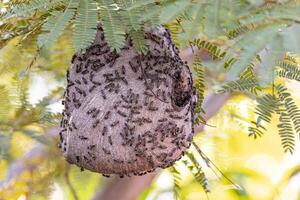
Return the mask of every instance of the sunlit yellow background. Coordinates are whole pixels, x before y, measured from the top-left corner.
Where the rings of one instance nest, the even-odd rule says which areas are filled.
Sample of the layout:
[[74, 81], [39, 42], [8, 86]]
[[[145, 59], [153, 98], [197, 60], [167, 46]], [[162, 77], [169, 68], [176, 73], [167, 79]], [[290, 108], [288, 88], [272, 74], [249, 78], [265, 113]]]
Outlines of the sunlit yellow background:
[[[57, 123], [40, 123], [39, 118], [43, 112], [39, 113], [36, 105], [46, 96], [50, 95], [51, 91], [64, 87], [65, 72], [74, 51], [70, 46], [70, 38], [65, 35], [60, 38], [57, 45], [52, 49], [45, 50], [30, 71], [26, 70], [34, 56], [32, 48], [20, 50], [14, 47], [19, 44], [19, 38], [14, 39], [4, 48], [0, 50], [0, 85], [4, 87], [0, 90], [0, 125], [6, 127], [5, 132], [0, 129], [0, 133], [11, 137], [8, 143], [3, 140], [1, 144], [0, 175], [0, 200], [6, 200], [47, 199], [56, 200], [73, 199], [68, 182], [71, 182], [81, 200], [90, 199], [96, 191], [104, 187], [109, 181], [98, 174], [87, 171], [81, 172], [79, 168], [67, 164], [61, 156], [55, 143], [45, 144], [40, 144], [41, 136], [57, 124], [60, 118], [59, 113], [62, 108], [61, 103], [62, 93], [60, 92], [47, 108], [54, 118], [57, 119]], [[214, 200], [300, 200], [300, 156], [299, 137], [293, 154], [284, 153], [277, 130], [276, 124], [278, 119], [274, 118], [272, 124], [268, 126], [267, 133], [262, 137], [255, 140], [248, 137], [247, 129], [250, 121], [255, 118], [253, 111], [256, 103], [248, 97], [235, 93], [222, 109], [207, 123], [216, 127], [206, 127], [204, 131], [197, 134], [194, 140], [215, 164], [234, 184], [225, 179], [218, 171], [213, 171], [203, 161], [201, 165], [209, 179], [210, 193], [206, 193], [180, 161], [174, 166], [181, 172], [180, 193], [180, 199], [191, 200], [209, 199]], [[140, 200], [170, 200], [175, 199], [173, 191], [173, 176], [169, 169], [161, 171], [151, 186], [141, 195]], [[292, 93], [295, 100], [300, 108], [300, 82], [286, 81], [286, 85]], [[38, 146], [40, 150], [28, 159], [26, 154]], [[28, 98], [27, 107], [21, 108], [24, 95]], [[34, 135], [24, 134], [24, 128], [36, 131]], [[8, 149], [9, 158], [4, 158], [4, 149]], [[30, 44], [23, 44], [23, 47], [35, 45]], [[26, 170], [19, 169], [21, 165]], [[26, 90], [26, 94], [21, 93]], [[18, 113], [18, 109], [23, 111]], [[189, 149], [194, 152], [193, 148]]]

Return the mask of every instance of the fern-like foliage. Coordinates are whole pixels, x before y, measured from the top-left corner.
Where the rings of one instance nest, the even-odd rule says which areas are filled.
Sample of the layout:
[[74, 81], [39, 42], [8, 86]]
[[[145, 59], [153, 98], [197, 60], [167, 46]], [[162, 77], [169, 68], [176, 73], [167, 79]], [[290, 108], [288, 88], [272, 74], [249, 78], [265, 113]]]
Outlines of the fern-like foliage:
[[292, 153], [294, 150], [295, 140], [295, 136], [291, 120], [289, 114], [288, 114], [286, 109], [285, 106], [283, 106], [278, 110], [279, 116], [279, 124], [277, 125], [279, 133], [281, 140], [281, 142], [285, 152], [287, 152]]
[[208, 180], [200, 164], [195, 157], [193, 153], [187, 152], [186, 154], [189, 159], [190, 160], [185, 160], [184, 163], [193, 175], [195, 179], [201, 186], [206, 193], [208, 193], [210, 192], [210, 188], [208, 182]]
[[126, 10], [131, 12], [137, 10], [141, 14], [138, 19], [137, 19], [140, 23], [149, 25], [150, 26], [155, 26], [160, 24], [160, 16], [161, 15], [157, 14], [161, 12], [161, 8], [160, 4], [161, 3], [156, 0], [133, 0], [134, 4]]
[[251, 78], [249, 79], [241, 79], [234, 81], [229, 82], [221, 86], [221, 90], [220, 88], [217, 92], [222, 93], [228, 92], [241, 91], [250, 91], [255, 94], [257, 94], [257, 92], [256, 88], [259, 86], [257, 82], [256, 78]]
[[[269, 42], [273, 41], [273, 39], [277, 33], [277, 31], [279, 27], [279, 25], [277, 26], [271, 26], [263, 27], [258, 30], [244, 34], [241, 39], [239, 39], [235, 46], [232, 47], [235, 48], [243, 48], [243, 50], [239, 56], [239, 57], [236, 62], [233, 63], [228, 72], [228, 75], [229, 79], [234, 79], [238, 77], [248, 66], [250, 64], [254, 61], [260, 51], [266, 47]], [[257, 34], [260, 34], [260, 37], [257, 38]], [[252, 41], [256, 41], [255, 43]]]
[[43, 25], [43, 30], [47, 33], [39, 35], [37, 42], [38, 42], [39, 47], [47, 46], [52, 44], [58, 38], [70, 21], [74, 15], [75, 13], [75, 8], [77, 8], [78, 4], [79, 3], [75, 0], [70, 0], [64, 12], [54, 11], [52, 12], [50, 17], [47, 18], [47, 22]]
[[266, 130], [264, 123], [271, 123], [272, 114], [277, 114], [279, 117], [279, 123], [277, 124], [279, 135], [281, 139], [281, 142], [285, 152], [293, 153], [295, 144], [295, 134], [300, 135], [300, 110], [297, 106], [287, 89], [283, 85], [279, 84], [279, 85], [274, 86], [274, 89], [277, 94], [272, 95], [268, 94], [261, 97], [257, 98], [257, 104], [255, 112], [258, 116], [256, 121], [251, 122], [253, 126], [249, 128], [249, 136], [256, 138], [263, 135]]
[[[203, 1], [183, 0], [133, 0], [129, 1], [123, 0], [72, 0], [75, 2], [81, 4], [75, 11], [77, 15], [75, 22], [74, 45], [77, 49], [84, 48], [90, 44], [94, 35], [92, 28], [96, 29], [95, 19], [96, 13], [100, 15], [105, 34], [111, 49], [120, 50], [124, 43], [124, 38], [125, 30], [131, 31], [132, 30], [137, 31], [134, 38], [141, 38], [143, 33], [141, 29], [144, 25], [153, 26], [162, 24], [172, 28], [172, 34], [176, 32], [177, 36], [172, 36], [175, 41], [177, 47], [186, 47], [195, 39], [200, 39], [203, 35], [205, 39], [215, 39], [221, 36], [225, 36], [234, 42], [228, 42], [227, 46], [239, 55], [233, 64], [230, 74], [236, 78], [248, 65], [258, 53], [272, 41], [273, 36], [277, 35], [279, 29], [283, 30], [283, 37], [285, 37], [284, 47], [290, 46], [294, 43], [291, 31], [285, 25], [293, 26], [299, 18], [297, 10], [300, 3], [291, 1], [285, 4], [276, 4], [276, 6], [259, 8], [254, 6], [249, 6], [249, 2], [236, 0], [212, 1], [207, 2]], [[63, 26], [64, 20], [60, 23], [55, 23], [55, 19], [67, 19], [69, 15], [65, 8], [70, 4], [70, 0], [33, 0], [31, 1], [23, 1], [12, 4], [11, 9], [4, 15], [3, 19], [7, 20], [15, 17], [28, 17], [37, 12], [44, 11], [50, 12], [54, 10], [61, 13], [54, 13], [51, 15], [39, 15], [38, 19], [44, 21], [45, 17], [47, 22], [43, 28], [47, 32], [58, 27], [57, 31], [53, 31], [53, 35], [60, 35], [63, 30]], [[207, 46], [202, 43], [204, 47], [213, 52], [212, 57], [224, 56], [224, 54], [220, 54], [211, 46]], [[242, 49], [240, 45], [235, 44], [246, 44], [247, 48]], [[297, 44], [294, 48], [287, 48], [290, 50], [297, 49]], [[234, 59], [229, 59], [226, 63], [230, 63]], [[79, 42], [79, 38], [83, 41], [81, 45]], [[253, 43], [252, 41], [257, 41], [261, 39], [260, 42]], [[274, 42], [279, 44], [278, 39]], [[83, 33], [92, 33], [90, 35]], [[82, 26], [86, 23], [86, 27]], [[89, 18], [88, 22], [85, 20]]]
[[278, 67], [277, 74], [279, 77], [288, 78], [288, 79], [300, 81], [300, 68], [298, 67], [296, 62], [285, 60], [278, 62]]
[[162, 8], [160, 16], [160, 22], [163, 24], [170, 22], [176, 19], [182, 15], [185, 11], [190, 9], [193, 5], [193, 2], [188, 0], [178, 0], [176, 1], [165, 1], [161, 3]]
[[255, 109], [255, 114], [259, 115], [258, 116], [256, 120], [257, 121], [252, 121], [253, 126], [249, 127], [249, 136], [253, 136], [255, 138], [264, 134], [263, 130], [266, 130], [264, 123], [270, 123], [271, 121], [272, 114], [274, 114], [279, 105], [279, 100], [275, 96], [268, 94], [266, 94], [256, 99], [257, 103], [257, 105]]
[[4, 21], [14, 17], [27, 17], [32, 15], [36, 12], [39, 11], [48, 10], [52, 8], [54, 6], [59, 4], [57, 3], [63, 3], [63, 0], [32, 0], [30, 1], [18, 4], [12, 7], [12, 9], [7, 12], [3, 17], [2, 20], [4, 20]]
[[172, 40], [177, 48], [180, 48], [181, 43], [180, 40], [180, 36], [181, 30], [180, 23], [179, 21], [175, 21], [170, 23], [169, 22], [166, 26], [166, 28], [168, 28], [169, 32], [170, 30]]
[[120, 9], [120, 14], [125, 23], [130, 30], [134, 30], [136, 31], [140, 30], [142, 23], [138, 20], [137, 19], [141, 14], [142, 10], [140, 9], [128, 9], [131, 8], [133, 5], [134, 7], [134, 1], [118, 0], [116, 1], [119, 3]]
[[287, 79], [300, 81], [300, 76], [291, 72], [283, 70], [281, 70], [277, 72], [278, 76], [280, 77], [287, 78]]
[[286, 112], [290, 118], [290, 119], [293, 124], [294, 129], [299, 136], [300, 136], [300, 109], [299, 109], [291, 96], [291, 95], [283, 85], [278, 85], [277, 88], [278, 94], [280, 99], [284, 105], [285, 106]]
[[175, 166], [173, 166], [169, 168], [171, 173], [172, 173], [174, 185], [173, 188], [174, 194], [176, 199], [180, 200], [181, 198], [181, 182], [182, 180], [180, 172], [179, 172]]
[[146, 43], [146, 41], [144, 37], [144, 32], [142, 24], [143, 23], [135, 19], [137, 19], [141, 15], [142, 11], [141, 9], [128, 9], [130, 8], [134, 5], [133, 1], [119, 0], [118, 1], [121, 7], [120, 14], [122, 18], [128, 29], [128, 32], [132, 40], [133, 44], [133, 45], [138, 52], [142, 54], [146, 54], [148, 51], [148, 47]]
[[261, 90], [257, 78], [253, 70], [253, 66], [251, 65], [241, 74], [240, 79], [233, 81], [231, 81], [221, 86], [221, 88], [216, 91], [220, 93], [239, 91], [248, 92], [248, 91], [256, 95], [259, 93], [257, 92]]
[[107, 41], [111, 48], [111, 50], [116, 49], [118, 52], [123, 47], [125, 39], [125, 32], [123, 28], [124, 28], [120, 20], [121, 17], [117, 9], [119, 8], [114, 7], [115, 5], [113, 1], [111, 0], [103, 1], [105, 0], [99, 0], [100, 6], [101, 4], [100, 11], [101, 21], [103, 25], [104, 32], [106, 41]]
[[196, 76], [194, 80], [195, 88], [195, 90], [197, 97], [196, 107], [194, 108], [195, 122], [197, 124], [201, 123], [199, 122], [205, 123], [205, 120], [202, 116], [203, 113], [205, 113], [204, 108], [203, 110], [202, 106], [204, 99], [205, 89], [205, 85], [204, 70], [201, 61], [198, 56], [195, 56], [193, 66], [193, 68], [195, 72], [195, 76]]
[[236, 38], [241, 35], [251, 31], [256, 30], [254, 29], [258, 26], [256, 25], [258, 24], [252, 23], [248, 24], [240, 24], [236, 27], [228, 32], [227, 35], [229, 39], [233, 39]]
[[148, 51], [148, 46], [144, 37], [144, 32], [141, 28], [140, 30], [132, 30], [129, 32], [129, 36], [131, 37], [133, 45], [138, 52], [142, 54], [146, 54]]
[[198, 39], [196, 39], [191, 43], [194, 45], [199, 49], [204, 49], [209, 52], [213, 60], [219, 59], [219, 60], [223, 59], [226, 55], [226, 51], [224, 51], [215, 45], [210, 42]]
[[96, 3], [92, 0], [80, 0], [79, 3], [77, 10], [77, 13], [75, 21], [75, 27], [73, 41], [74, 39], [74, 45], [77, 50], [78, 50], [82, 49], [91, 44], [94, 40], [96, 35], [97, 29], [97, 24], [98, 16], [96, 8], [97, 7]]
[[186, 40], [188, 41], [192, 41], [199, 37], [200, 29], [203, 28], [202, 23], [205, 18], [203, 15], [205, 7], [203, 6], [199, 6], [197, 7], [193, 7], [191, 11], [192, 11], [191, 16], [191, 20], [189, 20], [183, 25], [188, 31], [186, 36]]

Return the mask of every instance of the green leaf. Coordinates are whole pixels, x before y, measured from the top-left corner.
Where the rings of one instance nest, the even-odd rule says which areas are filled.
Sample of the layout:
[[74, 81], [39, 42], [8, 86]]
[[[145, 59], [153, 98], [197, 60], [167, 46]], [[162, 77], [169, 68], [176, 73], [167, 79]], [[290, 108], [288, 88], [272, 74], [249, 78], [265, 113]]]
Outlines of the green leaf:
[[19, 4], [14, 7], [6, 14], [4, 16], [2, 19], [4, 21], [9, 19], [13, 17], [27, 17], [34, 14], [37, 11], [48, 10], [52, 8], [52, 7], [56, 5], [60, 2], [62, 2], [62, 0], [30, 0], [28, 3], [26, 2]]
[[138, 52], [139, 53], [146, 54], [148, 51], [148, 47], [146, 43], [146, 41], [144, 37], [144, 31], [140, 29], [141, 30], [135, 31], [133, 30], [129, 32], [129, 34], [132, 40], [133, 44], [133, 45]]
[[105, 38], [113, 52], [114, 48], [117, 52], [124, 46], [125, 37], [125, 33], [120, 19], [120, 15], [118, 13], [116, 9], [110, 9], [109, 6], [114, 4], [115, 3], [111, 0], [105, 0], [107, 1], [101, 0], [97, 1], [101, 3], [101, 7], [100, 14], [102, 23], [104, 31]]
[[140, 15], [141, 15], [141, 10], [139, 9], [135, 9], [131, 10], [127, 8], [129, 8], [134, 4], [133, 2], [126, 0], [118, 0], [119, 3], [122, 8], [120, 12], [122, 18], [129, 29], [132, 30], [138, 31], [139, 30], [141, 26], [141, 22], [138, 20]]
[[263, 130], [266, 130], [265, 126], [264, 128], [264, 123], [271, 123], [271, 117], [272, 115], [280, 105], [278, 98], [277, 98], [272, 95], [267, 94], [257, 98], [257, 105], [254, 113], [258, 115], [257, 119], [256, 120], [251, 122], [253, 126], [252, 126], [248, 128], [249, 132], [249, 136], [253, 136], [255, 138], [264, 134]]
[[[204, 14], [204, 6], [198, 6], [196, 10], [196, 11], [195, 15], [192, 20], [187, 23], [189, 23], [188, 25], [190, 28], [188, 32], [188, 36], [187, 37], [188, 40], [194, 40], [199, 34], [201, 26], [203, 22], [204, 17], [203, 12]], [[185, 29], [186, 31], [186, 28]]]
[[38, 38], [38, 46], [40, 47], [44, 46], [48, 46], [55, 42], [57, 39], [59, 37], [74, 15], [75, 13], [75, 9], [73, 8], [77, 8], [78, 4], [78, 1], [74, 0], [70, 0], [68, 5], [64, 12], [54, 11], [53, 11], [51, 16], [47, 18], [47, 22], [43, 25], [42, 29], [48, 33], [42, 34], [40, 34]]
[[221, 10], [220, 5], [221, 4], [220, 0], [216, 0], [209, 3], [208, 4], [206, 7], [206, 19], [204, 20], [205, 24], [204, 26], [205, 28], [205, 32], [208, 38], [213, 38], [217, 36], [219, 34], [220, 30], [220, 14]]
[[173, 178], [174, 184], [173, 189], [176, 199], [180, 200], [181, 198], [181, 184], [182, 178], [180, 172], [175, 168], [177, 167], [173, 166], [169, 168], [171, 169], [170, 170], [173, 176]]
[[274, 25], [270, 26], [264, 27], [259, 30], [258, 30], [244, 34], [243, 36], [233, 48], [241, 48], [242, 50], [239, 57], [231, 66], [229, 70], [228, 75], [229, 80], [233, 80], [237, 78], [248, 66], [255, 58], [260, 51], [264, 48], [265, 48], [268, 43], [272, 41], [278, 30], [278, 25]]
[[189, 159], [190, 160], [186, 160], [184, 163], [188, 168], [193, 175], [195, 179], [202, 187], [205, 192], [208, 193], [211, 191], [210, 188], [209, 183], [208, 185], [208, 180], [200, 164], [195, 157], [194, 154], [190, 153], [191, 152], [186, 152], [186, 154]]
[[257, 94], [257, 90], [259, 90], [259, 86], [256, 78], [254, 76], [253, 78], [247, 79], [242, 79], [234, 81], [231, 81], [221, 86], [221, 88], [216, 92], [223, 93], [227, 92], [242, 91], [249, 91], [255, 94]]
[[163, 5], [163, 6], [160, 17], [160, 21], [162, 24], [170, 22], [174, 20], [178, 17], [183, 14], [185, 10], [186, 10], [191, 6], [192, 6], [191, 2], [188, 0], [177, 0], [179, 1], [172, 2], [165, 5]]
[[150, 5], [154, 5], [157, 1], [158, 0], [137, 0], [134, 4], [130, 4], [132, 5], [126, 9], [130, 11], [132, 10], [139, 9], [140, 9], [144, 8]]
[[80, 0], [75, 21], [75, 29], [73, 37], [74, 43], [76, 50], [80, 50], [85, 48], [92, 43], [95, 39], [96, 34], [97, 30], [97, 23], [98, 17], [96, 7], [97, 9], [97, 7], [96, 3], [92, 0]]
[[195, 56], [193, 66], [194, 71], [196, 76], [194, 81], [195, 83], [195, 89], [197, 97], [197, 100], [194, 112], [195, 116], [195, 123], [197, 124], [201, 123], [199, 122], [205, 123], [205, 120], [202, 115], [203, 114], [205, 113], [204, 108], [203, 110], [202, 106], [205, 96], [205, 80], [204, 76], [205, 76], [203, 67], [201, 61], [198, 56]]
[[281, 142], [285, 152], [289, 152], [292, 154], [293, 150], [294, 152], [295, 141], [295, 137], [294, 132], [289, 114], [288, 115], [287, 110], [283, 105], [280, 109], [280, 114], [279, 121], [280, 121], [278, 125], [277, 125], [279, 133], [281, 140]]
[[198, 39], [196, 39], [191, 43], [194, 44], [199, 50], [202, 49], [206, 49], [209, 53], [211, 56], [213, 60], [222, 59], [226, 56], [226, 51], [224, 51], [220, 48], [212, 43], [211, 42]]
[[297, 106], [291, 95], [283, 85], [278, 85], [277, 88], [280, 100], [282, 101], [284, 105], [288, 115], [289, 116], [292, 123], [297, 134], [300, 136], [300, 110]]

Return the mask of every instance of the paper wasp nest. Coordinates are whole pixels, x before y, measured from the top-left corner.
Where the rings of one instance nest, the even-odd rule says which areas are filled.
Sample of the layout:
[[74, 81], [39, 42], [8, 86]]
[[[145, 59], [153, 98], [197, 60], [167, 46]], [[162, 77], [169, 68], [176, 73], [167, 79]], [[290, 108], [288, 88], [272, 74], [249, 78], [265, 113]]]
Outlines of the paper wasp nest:
[[171, 40], [169, 32], [164, 28], [146, 28], [145, 36], [149, 49], [148, 55], [139, 55], [134, 48], [129, 37], [127, 35], [125, 47], [119, 53], [111, 52], [105, 40], [102, 28], [99, 26], [95, 42], [83, 53], [78, 53], [73, 57], [72, 64], [67, 75], [68, 84], [66, 89], [63, 103], [65, 107], [61, 124], [60, 141], [60, 147], [67, 161], [89, 170], [105, 174], [134, 175], [142, 175], [159, 167], [165, 168], [171, 165], [182, 156], [190, 144], [194, 133], [193, 126], [193, 109], [195, 100], [193, 92], [192, 76], [188, 67], [180, 58], [176, 49]]

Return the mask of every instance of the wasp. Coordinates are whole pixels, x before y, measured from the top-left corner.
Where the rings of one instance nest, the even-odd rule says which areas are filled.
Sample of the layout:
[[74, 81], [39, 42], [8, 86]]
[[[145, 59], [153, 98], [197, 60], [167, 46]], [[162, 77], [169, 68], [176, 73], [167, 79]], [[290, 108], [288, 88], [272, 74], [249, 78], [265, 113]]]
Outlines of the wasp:
[[70, 87], [75, 85], [74, 82], [70, 81], [69, 80], [67, 87]]
[[93, 124], [92, 127], [94, 128], [98, 127], [97, 126], [100, 122], [100, 120], [96, 120]]
[[143, 118], [143, 122], [150, 123], [152, 123], [152, 120], [149, 118]]
[[119, 125], [119, 121], [116, 121], [112, 123], [111, 126], [111, 127], [115, 127], [118, 123]]
[[76, 102], [74, 105], [75, 108], [78, 109], [80, 108], [81, 104], [80, 102]]
[[102, 132], [102, 136], [106, 135], [107, 133], [107, 128], [108, 127], [104, 126]]
[[138, 71], [138, 67], [134, 65], [130, 60], [129, 63], [130, 68], [131, 66], [132, 71], [136, 73]]
[[75, 87], [75, 89], [78, 93], [82, 95], [83, 94], [82, 90], [77, 87]]
[[76, 129], [77, 129], [77, 128], [74, 122], [71, 123], [73, 128]]
[[83, 89], [82, 92], [83, 97], [86, 97], [86, 93]]
[[84, 140], [88, 140], [88, 137], [83, 136], [79, 136], [79, 139]]
[[111, 113], [111, 111], [107, 111], [107, 112], [104, 117], [104, 118], [106, 121], [109, 117]]
[[117, 101], [114, 106], [114, 109], [117, 109], [120, 105], [122, 102], [121, 101]]
[[79, 80], [75, 80], [75, 83], [79, 84], [80, 86], [81, 84], [81, 82]]
[[157, 121], [159, 122], [163, 122], [167, 121], [167, 118], [162, 118]]
[[158, 109], [158, 108], [150, 105], [148, 108], [149, 111], [157, 111]]
[[123, 112], [119, 110], [117, 112], [120, 116], [125, 117], [127, 117], [126, 113]]
[[101, 90], [101, 94], [103, 99], [106, 99], [106, 95], [104, 91], [105, 90]]
[[127, 99], [126, 99], [124, 95], [121, 95], [121, 98], [124, 102], [129, 103]]
[[75, 53], [72, 57], [71, 61], [72, 65], [77, 57], [76, 54]]
[[82, 71], [82, 64], [77, 64], [75, 67], [76, 74], [77, 73], [81, 73]]
[[92, 114], [92, 118], [95, 118], [99, 115], [100, 111], [101, 110], [97, 110]]
[[163, 145], [162, 145], [157, 146], [161, 149], [167, 149], [167, 146]]
[[124, 65], [123, 64], [121, 68], [121, 72], [124, 76], [126, 73], [126, 71]]
[[86, 69], [80, 73], [83, 75], [88, 74], [90, 72]]
[[169, 117], [173, 119], [182, 119], [182, 116], [177, 115], [173, 114], [170, 114]]
[[86, 78], [82, 77], [82, 80], [84, 84], [88, 84], [88, 82]]
[[90, 150], [94, 149], [96, 146], [97, 145], [89, 145], [88, 148]]
[[110, 135], [108, 138], [108, 141], [111, 146], [112, 145], [113, 145], [112, 139]]
[[90, 87], [88, 91], [91, 93], [96, 87], [94, 84], [91, 88]]
[[87, 113], [88, 115], [96, 111], [97, 109], [95, 108], [91, 108], [91, 109], [87, 111]]

